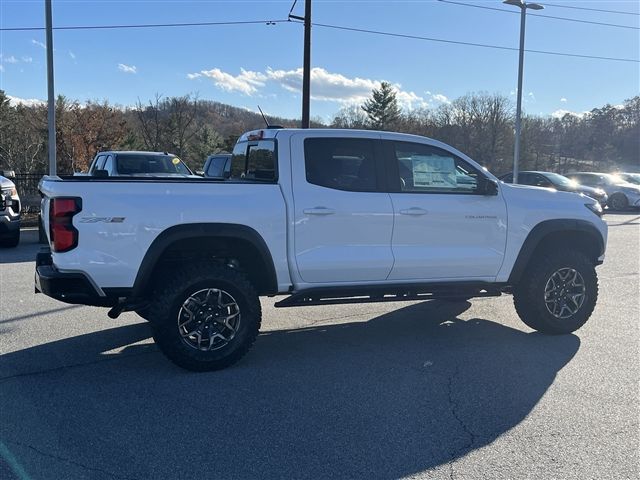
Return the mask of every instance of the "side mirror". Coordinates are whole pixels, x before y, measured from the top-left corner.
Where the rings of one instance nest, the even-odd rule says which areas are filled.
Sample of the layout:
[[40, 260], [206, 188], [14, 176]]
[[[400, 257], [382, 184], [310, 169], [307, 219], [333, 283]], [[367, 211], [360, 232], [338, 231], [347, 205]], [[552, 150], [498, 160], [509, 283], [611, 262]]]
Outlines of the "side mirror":
[[478, 177], [478, 183], [477, 192], [482, 195], [493, 196], [498, 194], [498, 185], [496, 181], [492, 179], [485, 177]]
[[110, 176], [107, 170], [96, 169], [98, 170], [94, 170], [94, 171], [92, 174], [93, 177], [97, 177], [102, 178]]

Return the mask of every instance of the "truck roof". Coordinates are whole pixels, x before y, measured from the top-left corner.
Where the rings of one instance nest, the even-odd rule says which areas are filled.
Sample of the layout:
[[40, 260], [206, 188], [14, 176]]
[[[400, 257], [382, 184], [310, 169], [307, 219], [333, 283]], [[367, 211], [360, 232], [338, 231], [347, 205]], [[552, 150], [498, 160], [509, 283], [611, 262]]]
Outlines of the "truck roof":
[[148, 156], [155, 155], [162, 155], [175, 156], [174, 154], [166, 152], [143, 151], [115, 151], [112, 150], [108, 151], [100, 151], [95, 155], [109, 154], [113, 154], [117, 155], [121, 154], [150, 155]]
[[328, 134], [332, 136], [339, 134], [347, 135], [350, 133], [361, 135], [379, 135], [383, 138], [408, 138], [412, 137], [416, 139], [427, 139], [433, 142], [440, 143], [439, 141], [428, 137], [416, 135], [397, 132], [375, 130], [355, 129], [318, 128], [300, 129], [302, 128], [290, 128], [273, 127], [253, 130], [244, 133], [237, 141], [257, 140], [264, 139], [272, 139], [283, 133], [297, 133], [302, 132], [317, 136], [317, 134]]

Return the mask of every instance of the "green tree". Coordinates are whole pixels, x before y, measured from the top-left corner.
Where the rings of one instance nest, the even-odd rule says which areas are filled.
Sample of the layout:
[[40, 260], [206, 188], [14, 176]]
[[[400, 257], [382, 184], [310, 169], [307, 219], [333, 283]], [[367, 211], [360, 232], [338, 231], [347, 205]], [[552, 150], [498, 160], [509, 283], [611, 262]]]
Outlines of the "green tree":
[[396, 93], [391, 84], [382, 81], [380, 89], [373, 89], [371, 98], [366, 101], [362, 108], [367, 115], [368, 119], [368, 124], [371, 128], [381, 130], [390, 129], [400, 117], [401, 111], [397, 103]]

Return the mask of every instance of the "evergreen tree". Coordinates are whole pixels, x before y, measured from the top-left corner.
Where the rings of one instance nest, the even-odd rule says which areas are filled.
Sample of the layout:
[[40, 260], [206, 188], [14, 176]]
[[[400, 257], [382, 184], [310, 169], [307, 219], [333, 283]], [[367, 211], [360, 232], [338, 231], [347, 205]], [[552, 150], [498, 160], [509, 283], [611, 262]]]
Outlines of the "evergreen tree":
[[396, 93], [391, 84], [382, 81], [380, 89], [373, 89], [371, 98], [366, 101], [362, 108], [367, 114], [369, 126], [374, 129], [383, 130], [391, 128], [395, 122], [399, 119], [401, 112], [397, 102]]

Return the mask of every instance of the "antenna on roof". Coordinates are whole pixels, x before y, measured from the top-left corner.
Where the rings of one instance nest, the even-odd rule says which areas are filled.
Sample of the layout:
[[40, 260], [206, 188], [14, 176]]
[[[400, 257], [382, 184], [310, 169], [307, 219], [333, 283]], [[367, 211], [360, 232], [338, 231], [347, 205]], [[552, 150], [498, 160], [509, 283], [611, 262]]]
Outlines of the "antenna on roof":
[[258, 104], [258, 108], [267, 127], [268, 128], [270, 127], [269, 123], [266, 118], [264, 114], [259, 105]]

